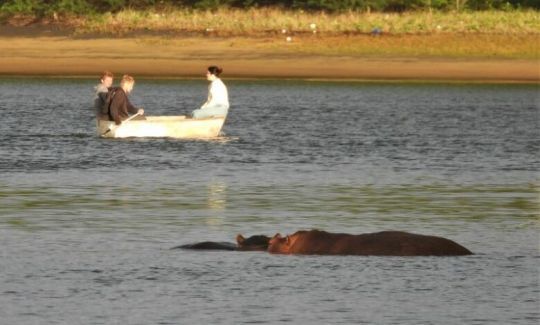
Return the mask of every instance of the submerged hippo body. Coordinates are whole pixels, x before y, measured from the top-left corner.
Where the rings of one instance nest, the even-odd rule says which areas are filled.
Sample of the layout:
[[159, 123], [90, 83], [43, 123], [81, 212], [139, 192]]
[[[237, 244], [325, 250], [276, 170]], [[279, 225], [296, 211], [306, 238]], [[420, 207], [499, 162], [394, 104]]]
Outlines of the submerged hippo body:
[[257, 235], [246, 238], [239, 234], [236, 238], [237, 242], [236, 244], [227, 242], [216, 242], [208, 241], [200, 242], [192, 244], [188, 244], [179, 246], [172, 248], [175, 249], [180, 248], [180, 249], [203, 250], [216, 250], [239, 251], [267, 251], [269, 240], [270, 242], [270, 237], [262, 235]]
[[227, 242], [216, 242], [206, 241], [204, 242], [200, 242], [192, 244], [188, 244], [175, 247], [172, 249], [177, 249], [177, 248], [181, 249], [204, 250], [227, 250], [232, 251], [237, 250], [237, 248], [236, 244]]
[[277, 234], [269, 241], [268, 252], [280, 254], [330, 255], [368, 255], [391, 256], [436, 256], [469, 255], [473, 253], [468, 249], [448, 239], [440, 237], [421, 235], [398, 231], [387, 231], [357, 235], [334, 233], [316, 230], [300, 231], [285, 237]]

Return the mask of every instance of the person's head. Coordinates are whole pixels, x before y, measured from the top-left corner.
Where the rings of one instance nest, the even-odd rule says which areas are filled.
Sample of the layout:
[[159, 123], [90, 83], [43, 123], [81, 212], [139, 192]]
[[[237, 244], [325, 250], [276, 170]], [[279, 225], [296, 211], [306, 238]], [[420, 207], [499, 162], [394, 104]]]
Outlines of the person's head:
[[134, 86], [135, 81], [133, 77], [129, 75], [124, 75], [120, 83], [121, 88], [127, 93], [130, 93], [132, 90]]
[[104, 71], [101, 76], [100, 81], [104, 86], [108, 88], [112, 86], [113, 80], [113, 73], [109, 71]]
[[223, 71], [224, 70], [220, 67], [216, 66], [212, 66], [208, 67], [206, 75], [207, 79], [207, 80], [212, 81], [219, 77], [219, 76]]

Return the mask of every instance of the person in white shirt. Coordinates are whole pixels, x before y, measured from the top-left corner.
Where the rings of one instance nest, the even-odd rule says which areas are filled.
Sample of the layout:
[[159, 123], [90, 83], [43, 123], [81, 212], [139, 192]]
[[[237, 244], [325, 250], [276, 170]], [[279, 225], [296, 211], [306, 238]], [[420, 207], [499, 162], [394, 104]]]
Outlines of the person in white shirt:
[[210, 81], [208, 97], [207, 101], [202, 105], [200, 109], [194, 110], [192, 113], [192, 117], [196, 119], [215, 117], [226, 117], [229, 109], [228, 92], [226, 87], [219, 77], [219, 76], [223, 71], [223, 69], [217, 66], [209, 66], [206, 75], [207, 80]]

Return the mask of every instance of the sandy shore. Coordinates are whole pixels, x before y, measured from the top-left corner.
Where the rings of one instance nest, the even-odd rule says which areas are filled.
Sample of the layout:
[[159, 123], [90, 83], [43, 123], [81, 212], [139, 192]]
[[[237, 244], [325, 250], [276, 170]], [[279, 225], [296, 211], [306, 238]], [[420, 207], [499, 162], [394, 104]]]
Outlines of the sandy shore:
[[85, 76], [95, 76], [107, 68], [119, 75], [126, 73], [139, 77], [199, 77], [204, 74], [206, 65], [217, 64], [223, 66], [226, 78], [291, 78], [314, 79], [457, 81], [492, 82], [513, 82], [536, 83], [540, 81], [539, 60], [527, 59], [462, 59], [362, 56], [297, 52], [270, 39], [218, 38], [179, 38], [169, 39], [153, 37], [135, 38], [109, 38], [79, 39], [66, 36], [0, 36], [0, 75]]

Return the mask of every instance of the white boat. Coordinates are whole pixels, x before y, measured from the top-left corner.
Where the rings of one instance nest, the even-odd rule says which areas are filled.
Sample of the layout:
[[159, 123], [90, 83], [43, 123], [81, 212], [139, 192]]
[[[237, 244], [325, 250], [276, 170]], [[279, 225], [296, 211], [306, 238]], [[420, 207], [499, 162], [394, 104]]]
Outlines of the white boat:
[[121, 125], [115, 125], [113, 121], [99, 120], [97, 124], [97, 132], [100, 137], [111, 138], [146, 137], [160, 137], [183, 138], [213, 138], [218, 137], [225, 120], [225, 117], [214, 118], [198, 119], [186, 118], [186, 116], [145, 116], [146, 120], [129, 120], [123, 121]]

